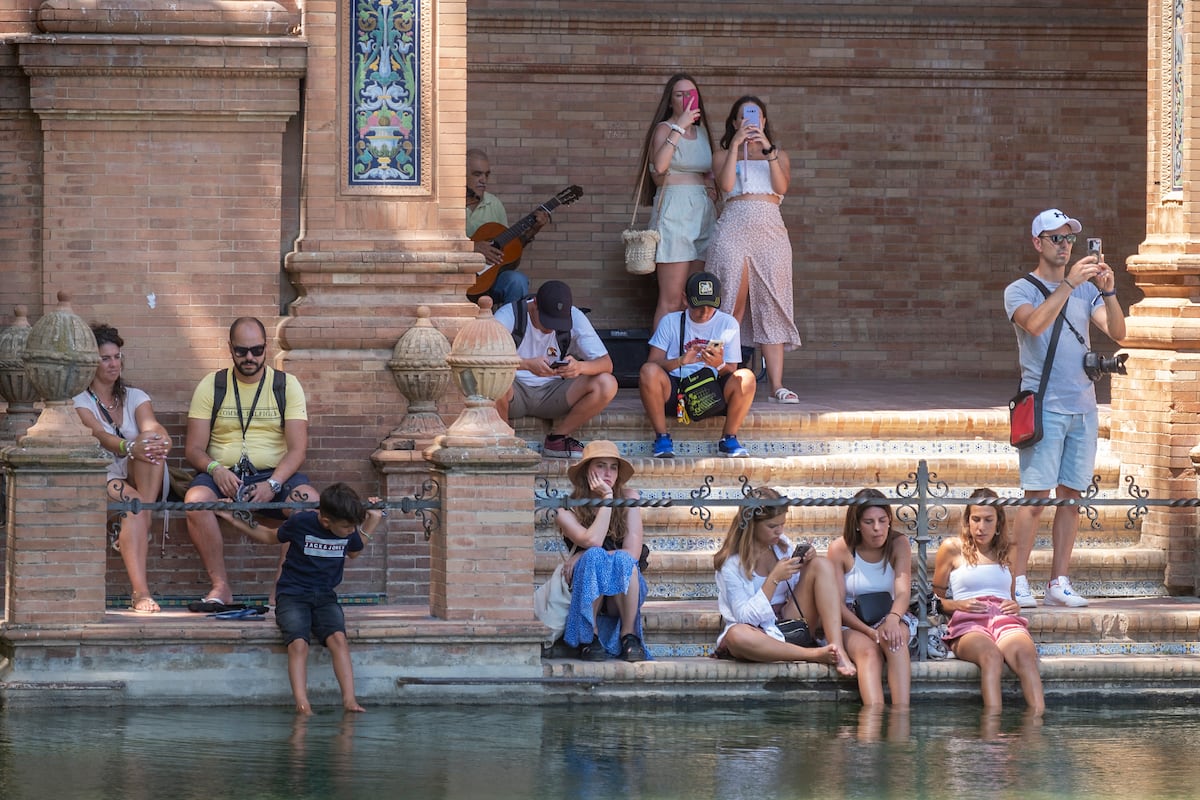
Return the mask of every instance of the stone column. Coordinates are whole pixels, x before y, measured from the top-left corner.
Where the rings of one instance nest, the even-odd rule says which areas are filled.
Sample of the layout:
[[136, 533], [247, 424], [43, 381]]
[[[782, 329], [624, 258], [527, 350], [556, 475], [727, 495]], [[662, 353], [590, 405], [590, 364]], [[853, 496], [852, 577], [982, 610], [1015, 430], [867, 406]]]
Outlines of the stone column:
[[[1200, 374], [1200, 216], [1196, 205], [1197, 133], [1200, 128], [1200, 61], [1200, 40], [1183, 32], [1197, 30], [1200, 12], [1193, 4], [1182, 4], [1178, 19], [1174, 0], [1155, 0], [1149, 4], [1148, 105], [1147, 235], [1137, 254], [1127, 260], [1126, 267], [1144, 297], [1130, 307], [1125, 348], [1129, 352], [1128, 377], [1113, 377], [1111, 441], [1122, 462], [1124, 473], [1155, 498], [1193, 497], [1197, 486], [1188, 453], [1200, 440], [1200, 394], [1196, 389]], [[1151, 509], [1142, 524], [1143, 544], [1167, 550], [1166, 586], [1174, 593], [1192, 593], [1200, 582], [1194, 537], [1195, 513], [1188, 509]], [[1128, 291], [1122, 291], [1122, 303], [1129, 304]]]
[[[388, 434], [399, 415], [387, 373], [389, 354], [400, 335], [415, 323], [417, 305], [429, 307], [431, 323], [452, 335], [473, 312], [464, 295], [482, 261], [465, 237], [466, 47], [466, 0], [422, 0], [416, 3], [368, 0], [353, 9], [337, 0], [312, 0], [304, 5], [304, 32], [311, 66], [305, 83], [301, 234], [285, 261], [286, 273], [301, 295], [278, 330], [282, 352], [279, 363], [305, 384], [311, 420], [346, 414], [345, 398], [361, 398], [354, 425], [336, 431], [341, 454], [322, 457], [321, 466], [345, 479], [366, 482], [373, 478], [366, 458]], [[455, 395], [442, 413], [452, 416], [459, 400]]]
[[490, 298], [483, 298], [477, 319], [461, 329], [448, 358], [453, 376], [466, 398], [467, 408], [427, 452], [442, 496], [442, 521], [431, 542], [430, 606], [432, 615], [443, 619], [529, 622], [531, 630], [540, 626], [533, 613], [534, 523], [533, 512], [534, 470], [540, 459], [496, 413], [495, 400], [509, 389], [518, 361], [510, 333], [492, 319]]
[[47, 405], [36, 423], [16, 444], [0, 452], [7, 471], [7, 554], [4, 610], [8, 623], [30, 625], [72, 625], [102, 620], [105, 608], [106, 536], [106, 456], [73, 410], [70, 398], [87, 387], [99, 362], [94, 337], [84, 321], [73, 314], [62, 292], [58, 309], [40, 319], [30, 332], [24, 361], [29, 379]]

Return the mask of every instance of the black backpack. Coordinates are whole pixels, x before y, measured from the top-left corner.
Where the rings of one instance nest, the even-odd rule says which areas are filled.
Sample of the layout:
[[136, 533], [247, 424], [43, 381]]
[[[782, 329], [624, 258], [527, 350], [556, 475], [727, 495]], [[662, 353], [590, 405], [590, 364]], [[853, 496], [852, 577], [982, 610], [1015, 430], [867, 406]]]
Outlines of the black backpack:
[[[223, 369], [215, 372], [212, 412], [210, 422], [210, 431], [215, 422], [228, 388], [229, 369]], [[274, 370], [272, 385], [272, 389], [281, 420], [281, 428], [285, 427], [286, 419], [286, 372]]]
[[[512, 331], [515, 346], [519, 348], [527, 329], [528, 321], [528, 313], [525, 305], [537, 296], [531, 294], [510, 303], [514, 317], [514, 327]], [[564, 359], [569, 352], [572, 331], [555, 331], [558, 347], [558, 359]]]

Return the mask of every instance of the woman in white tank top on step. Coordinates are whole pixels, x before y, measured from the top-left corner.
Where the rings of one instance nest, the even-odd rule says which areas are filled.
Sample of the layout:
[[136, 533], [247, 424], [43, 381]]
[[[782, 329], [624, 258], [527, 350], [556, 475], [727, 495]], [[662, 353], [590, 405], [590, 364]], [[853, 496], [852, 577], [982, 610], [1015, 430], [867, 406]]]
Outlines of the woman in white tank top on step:
[[[842, 608], [843, 635], [847, 654], [855, 666], [861, 699], [866, 707], [884, 704], [883, 674], [886, 663], [888, 689], [893, 707], [908, 707], [910, 698], [911, 668], [908, 645], [911, 629], [905, 618], [910, 602], [911, 548], [907, 537], [893, 529], [893, 514], [882, 493], [874, 489], [862, 489], [853, 497], [876, 502], [848, 507], [842, 537], [831, 542], [826, 554], [844, 580], [846, 601]], [[875, 625], [867, 624], [852, 611], [853, 600], [867, 593], [885, 591], [892, 595], [891, 607]]]
[[[952, 614], [946, 639], [957, 658], [980, 666], [981, 691], [985, 708], [999, 710], [1002, 705], [1001, 677], [1005, 663], [1018, 675], [1029, 712], [1040, 717], [1044, 711], [1044, 699], [1036, 648], [1013, 592], [1014, 579], [1010, 570], [1010, 547], [1004, 510], [1001, 506], [966, 505], [963, 512], [959, 537], [944, 540], [938, 549], [933, 580], [934, 590], [944, 610]], [[992, 489], [977, 489], [970, 498], [997, 498]]]

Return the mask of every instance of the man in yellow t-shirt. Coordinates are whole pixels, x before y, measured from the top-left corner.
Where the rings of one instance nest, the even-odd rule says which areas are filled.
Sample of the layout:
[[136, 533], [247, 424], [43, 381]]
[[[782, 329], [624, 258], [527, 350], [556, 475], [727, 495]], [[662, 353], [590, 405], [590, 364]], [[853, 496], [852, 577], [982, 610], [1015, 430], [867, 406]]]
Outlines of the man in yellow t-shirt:
[[[305, 397], [299, 382], [293, 375], [283, 375], [282, 386], [277, 386], [276, 371], [266, 366], [266, 330], [261, 320], [247, 316], [232, 323], [228, 339], [234, 367], [204, 377], [194, 392], [188, 414], [184, 458], [199, 472], [186, 493], [185, 502], [213, 502], [222, 498], [257, 503], [316, 500], [317, 493], [300, 470], [306, 457], [308, 427]], [[214, 511], [187, 511], [188, 531], [211, 581], [211, 588], [201, 602], [202, 606], [224, 606], [233, 601], [224, 561], [222, 536]], [[214, 400], [219, 382], [225, 385], [224, 395], [214, 415]], [[285, 408], [281, 411], [277, 394], [283, 392]]]

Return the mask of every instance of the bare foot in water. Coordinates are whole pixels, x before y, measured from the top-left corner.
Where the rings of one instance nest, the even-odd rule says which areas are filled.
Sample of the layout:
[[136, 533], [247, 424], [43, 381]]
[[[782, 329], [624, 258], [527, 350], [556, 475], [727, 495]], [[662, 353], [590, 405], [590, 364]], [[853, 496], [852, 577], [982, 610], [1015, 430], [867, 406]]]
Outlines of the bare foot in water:
[[365, 712], [365, 708], [360, 705], [355, 699], [352, 699], [343, 703], [345, 711], [354, 712]]

